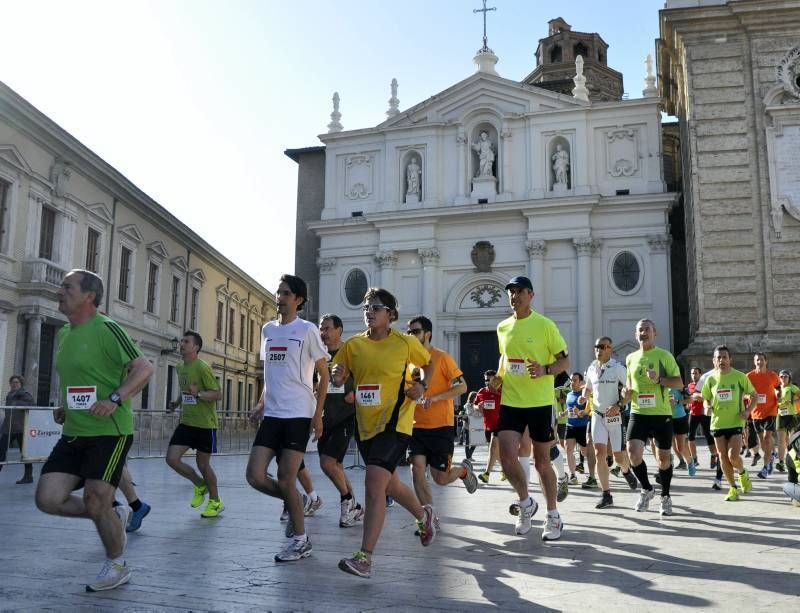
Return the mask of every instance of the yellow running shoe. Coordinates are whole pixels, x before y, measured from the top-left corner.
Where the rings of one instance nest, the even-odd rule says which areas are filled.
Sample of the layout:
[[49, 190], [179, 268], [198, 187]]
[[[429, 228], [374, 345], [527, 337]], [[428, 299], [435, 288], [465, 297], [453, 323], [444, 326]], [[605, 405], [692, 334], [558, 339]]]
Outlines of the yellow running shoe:
[[208, 487], [204, 484], [200, 486], [194, 485], [194, 491], [193, 496], [191, 500], [190, 505], [192, 508], [196, 508], [202, 505], [208, 492]]
[[205, 508], [201, 514], [201, 517], [208, 518], [218, 517], [225, 507], [221, 500], [221, 499], [209, 499]]
[[735, 487], [730, 487], [729, 490], [727, 497], [724, 499], [727, 501], [738, 501], [739, 497], [739, 492], [737, 488]]
[[503, 481], [503, 482], [507, 480], [507, 477], [505, 473], [501, 471], [500, 480]]
[[742, 489], [744, 493], [749, 493], [752, 489], [752, 483], [749, 476], [747, 472], [742, 472], [739, 476], [740, 484]]

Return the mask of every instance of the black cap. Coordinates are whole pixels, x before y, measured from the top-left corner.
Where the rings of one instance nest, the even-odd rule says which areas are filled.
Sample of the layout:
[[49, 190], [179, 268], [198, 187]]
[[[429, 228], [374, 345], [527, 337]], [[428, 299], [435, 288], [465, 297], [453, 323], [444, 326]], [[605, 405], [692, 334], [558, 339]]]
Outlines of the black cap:
[[505, 289], [507, 290], [514, 286], [526, 288], [533, 291], [533, 287], [531, 282], [529, 278], [524, 276], [515, 276], [506, 284]]

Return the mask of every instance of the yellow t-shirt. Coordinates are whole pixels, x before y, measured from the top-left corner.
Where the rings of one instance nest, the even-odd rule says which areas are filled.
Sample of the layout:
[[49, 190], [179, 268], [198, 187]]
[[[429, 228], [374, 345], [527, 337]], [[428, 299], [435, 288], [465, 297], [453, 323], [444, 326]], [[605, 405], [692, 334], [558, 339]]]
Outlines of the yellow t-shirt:
[[375, 341], [369, 338], [366, 331], [345, 341], [333, 360], [333, 364], [345, 364], [353, 377], [356, 406], [356, 418], [360, 440], [367, 440], [389, 428], [408, 435], [412, 434], [415, 402], [405, 396], [406, 372], [409, 365], [426, 366], [430, 360], [430, 354], [414, 336], [402, 334], [391, 328], [387, 338]]
[[544, 375], [532, 380], [527, 371], [528, 360], [536, 361], [544, 366], [556, 361], [556, 355], [567, 350], [567, 346], [556, 324], [548, 318], [533, 311], [529, 316], [517, 321], [513, 315], [497, 325], [499, 350], [501, 355], [498, 373], [503, 379], [501, 404], [509, 406], [523, 408], [552, 406], [553, 399], [554, 377], [550, 375]]
[[[452, 386], [452, 382], [463, 374], [453, 358], [448, 353], [432, 346], [430, 353], [431, 357], [432, 373], [430, 380], [426, 382], [428, 387], [425, 396], [430, 397], [449, 390]], [[453, 399], [434, 401], [427, 409], [419, 405], [416, 406], [414, 428], [430, 429], [453, 426], [455, 413]]]

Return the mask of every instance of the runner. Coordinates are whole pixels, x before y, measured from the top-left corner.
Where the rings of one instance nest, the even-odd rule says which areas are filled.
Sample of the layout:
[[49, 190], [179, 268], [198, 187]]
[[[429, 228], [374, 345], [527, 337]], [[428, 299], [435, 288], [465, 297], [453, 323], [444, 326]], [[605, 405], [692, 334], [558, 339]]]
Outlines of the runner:
[[[216, 403], [221, 397], [219, 383], [210, 366], [197, 356], [204, 345], [200, 333], [186, 330], [180, 342], [180, 351], [183, 361], [176, 366], [180, 390], [180, 396], [169, 405], [170, 412], [181, 406], [181, 417], [168, 445], [166, 462], [176, 473], [195, 484], [190, 504], [193, 509], [201, 506], [208, 494], [208, 502], [200, 517], [209, 518], [217, 517], [225, 508], [218, 491], [217, 477], [211, 465], [212, 454], [216, 453], [216, 445], [218, 422]], [[196, 463], [199, 473], [182, 459], [189, 449], [196, 449]]]
[[498, 431], [501, 395], [495, 392], [488, 387], [492, 377], [496, 375], [496, 371], [491, 369], [484, 372], [485, 386], [478, 391], [476, 399], [477, 406], [483, 416], [485, 435], [486, 440], [489, 445], [489, 455], [485, 472], [477, 476], [484, 483], [489, 483], [490, 474], [499, 458], [499, 446]]
[[531, 519], [538, 509], [538, 505], [529, 494], [528, 481], [518, 459], [518, 455], [525, 430], [529, 431], [533, 444], [535, 463], [547, 505], [547, 517], [543, 525], [542, 540], [557, 540], [563, 532], [563, 522], [557, 509], [557, 484], [550, 457], [551, 448], [555, 440], [553, 402], [554, 376], [570, 367], [566, 343], [553, 321], [533, 311], [530, 306], [534, 296], [531, 280], [519, 275], [511, 279], [505, 287], [513, 314], [497, 326], [500, 355], [498, 374], [492, 379], [491, 387], [496, 390], [502, 386], [499, 429], [501, 463], [506, 476], [518, 495], [519, 501], [510, 506], [519, 508], [515, 529], [516, 534], [525, 534], [531, 530]]
[[775, 460], [773, 453], [776, 441], [774, 435], [776, 430], [778, 410], [777, 396], [781, 385], [780, 379], [776, 373], [768, 368], [768, 360], [764, 353], [759, 352], [754, 355], [753, 360], [755, 368], [747, 373], [747, 377], [751, 382], [757, 393], [757, 404], [751, 412], [753, 427], [759, 438], [759, 444], [763, 452], [763, 467], [757, 474], [758, 478], [765, 479], [773, 472]]
[[609, 467], [606, 461], [607, 449], [610, 449], [630, 489], [635, 490], [637, 486], [637, 480], [630, 468], [628, 457], [624, 447], [625, 443], [622, 427], [622, 419], [621, 412], [624, 406], [619, 390], [627, 383], [627, 373], [625, 367], [613, 357], [613, 342], [608, 336], [596, 339], [594, 348], [596, 357], [587, 370], [585, 386], [582, 393], [584, 398], [592, 400], [594, 407], [591, 417], [591, 424], [597, 461], [597, 471], [602, 490], [602, 496], [595, 508], [605, 508], [613, 505], [613, 498], [610, 491], [609, 474]]
[[[135, 532], [140, 528], [143, 520], [151, 511], [151, 506], [145, 502], [140, 501], [126, 464], [123, 469], [119, 484], [119, 490], [122, 491], [128, 505], [132, 511], [126, 525], [126, 532]], [[114, 499], [113, 506], [116, 507], [121, 505]]]
[[[386, 289], [370, 288], [365, 295], [363, 308], [366, 331], [347, 340], [334, 358], [332, 373], [334, 385], [342, 385], [352, 374], [356, 395], [357, 442], [366, 467], [365, 481], [366, 505], [361, 549], [350, 558], [340, 560], [339, 569], [367, 579], [371, 576], [372, 557], [384, 523], [388, 495], [415, 516], [422, 546], [428, 546], [435, 537], [434, 512], [430, 505], [422, 506], [412, 490], [401, 481], [396, 469], [405, 454], [411, 438], [416, 401], [424, 396], [430, 369], [430, 355], [414, 335], [402, 334], [390, 327], [398, 318], [397, 301]], [[408, 375], [409, 363], [420, 367], [420, 380], [412, 381]]]
[[[575, 474], [576, 467], [575, 454], [576, 443], [581, 453], [589, 459], [590, 468], [594, 454], [593, 448], [587, 444], [587, 430], [591, 417], [586, 406], [588, 397], [582, 395], [584, 383], [584, 378], [582, 374], [574, 371], [571, 375], [571, 391], [567, 394], [566, 403], [568, 418], [566, 433], [566, 443], [567, 461], [569, 469], [569, 485], [578, 485], [578, 480]], [[596, 483], [590, 470], [590, 474], [583, 486], [594, 480], [594, 487]]]
[[670, 388], [670, 403], [672, 411], [673, 421], [673, 452], [678, 456], [679, 462], [676, 469], [686, 469], [690, 477], [696, 475], [696, 467], [687, 442], [687, 436], [689, 428], [689, 419], [686, 409], [686, 400], [682, 389]]
[[[284, 273], [281, 278], [276, 294], [278, 319], [265, 324], [262, 329], [261, 352], [264, 363], [264, 390], [250, 417], [253, 424], [260, 423], [249, 458], [246, 473], [247, 482], [255, 489], [267, 495], [283, 500], [288, 508], [290, 517], [286, 530], [288, 541], [274, 557], [276, 562], [288, 562], [308, 557], [312, 551], [312, 544], [305, 531], [303, 504], [295, 485], [311, 432], [317, 441], [323, 434], [322, 416], [329, 380], [327, 361], [329, 357], [316, 326], [297, 317], [297, 312], [307, 303], [307, 285], [301, 278]], [[266, 474], [269, 465], [274, 457], [279, 457], [276, 479]], [[318, 375], [316, 399], [314, 391], [314, 372]]]
[[779, 457], [780, 461], [776, 465], [776, 469], [780, 472], [784, 472], [786, 468], [783, 460], [786, 453], [787, 447], [788, 436], [798, 425], [797, 402], [800, 397], [800, 388], [792, 383], [792, 375], [790, 371], [781, 369], [780, 373], [781, 387], [778, 408], [778, 418], [777, 425], [778, 435]]
[[[347, 452], [355, 427], [355, 396], [352, 383], [352, 379], [348, 379], [343, 386], [336, 386], [329, 382], [323, 413], [323, 433], [317, 445], [321, 468], [340, 493], [340, 510], [339, 527], [351, 527], [363, 518], [364, 511], [355, 498], [352, 486], [346, 475], [342, 462]], [[342, 346], [343, 322], [339, 316], [334, 314], [325, 314], [320, 319], [319, 328], [321, 338], [332, 359]]]
[[800, 473], [800, 429], [797, 429], [791, 436], [788, 441], [788, 451], [785, 458], [788, 481], [784, 484], [783, 489], [786, 495], [792, 500], [792, 504], [796, 506], [800, 506], [800, 486], [798, 476]]
[[740, 453], [742, 433], [750, 412], [748, 405], [752, 407], [756, 398], [756, 391], [748, 377], [742, 372], [732, 368], [730, 350], [724, 345], [719, 345], [714, 350], [713, 358], [714, 372], [706, 378], [701, 392], [707, 411], [711, 417], [711, 427], [723, 472], [730, 486], [726, 501], [737, 501], [739, 496], [733, 469], [737, 471], [742, 492], [747, 493], [751, 491], [752, 484], [743, 464]]
[[[97, 312], [103, 296], [103, 282], [95, 273], [75, 268], [66, 274], [58, 291], [58, 308], [69, 320], [58, 332], [55, 365], [59, 378], [62, 407], [54, 411], [56, 422], [64, 424], [62, 435], [43, 467], [36, 491], [36, 505], [42, 512], [67, 517], [91, 518], [105, 548], [106, 560], [94, 581], [85, 587], [88, 592], [113, 589], [129, 581], [132, 572], [123, 559], [130, 508], [123, 505], [112, 507], [115, 493], [133, 437], [133, 415], [129, 399], [140, 392], [152, 375], [153, 367], [127, 333], [115, 321]], [[82, 498], [71, 493], [82, 486], [84, 490]]]
[[[448, 353], [432, 345], [432, 323], [427, 317], [419, 315], [408, 322], [407, 333], [419, 340], [430, 355], [429, 377], [425, 378], [427, 388], [423, 396], [417, 400], [414, 416], [414, 423], [410, 445], [410, 462], [414, 489], [418, 499], [425, 506], [433, 506], [432, 492], [426, 477], [426, 466], [430, 466], [431, 477], [440, 487], [461, 479], [470, 495], [477, 490], [478, 483], [470, 460], [464, 459], [459, 467], [452, 467], [452, 457], [454, 449], [454, 399], [468, 390], [462, 371]], [[439, 531], [438, 516], [434, 516]]]
[[702, 374], [699, 367], [693, 366], [690, 370], [691, 381], [686, 388], [690, 398], [689, 411], [689, 423], [688, 442], [690, 453], [692, 457], [696, 468], [699, 468], [696, 440], [697, 429], [701, 427], [706, 440], [710, 455], [710, 468], [715, 469], [717, 465], [717, 460], [716, 449], [710, 426], [710, 417], [705, 414], [702, 398], [700, 394], [702, 387], [699, 382]]
[[652, 437], [657, 441], [661, 490], [660, 515], [665, 516], [673, 515], [670, 488], [673, 471], [670, 460], [673, 433], [671, 409], [668, 388], [682, 388], [683, 384], [678, 366], [671, 353], [654, 345], [657, 334], [655, 324], [646, 318], [636, 323], [635, 334], [640, 348], [626, 357], [627, 382], [622, 392], [625, 403], [631, 401], [631, 414], [628, 431], [628, 452], [633, 472], [643, 487], [634, 510], [641, 512], [647, 511], [655, 492], [649, 481], [646, 464], [643, 457], [645, 444], [648, 438]]

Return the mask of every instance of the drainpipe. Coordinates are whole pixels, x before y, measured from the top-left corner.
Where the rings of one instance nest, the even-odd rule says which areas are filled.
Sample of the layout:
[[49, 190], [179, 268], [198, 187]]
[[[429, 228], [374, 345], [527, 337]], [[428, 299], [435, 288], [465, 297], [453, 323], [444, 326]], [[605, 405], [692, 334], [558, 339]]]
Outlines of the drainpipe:
[[108, 273], [106, 283], [105, 310], [106, 314], [110, 314], [110, 291], [113, 259], [114, 241], [115, 230], [116, 222], [117, 198], [113, 198], [112, 207], [112, 223], [110, 232], [108, 262]]

